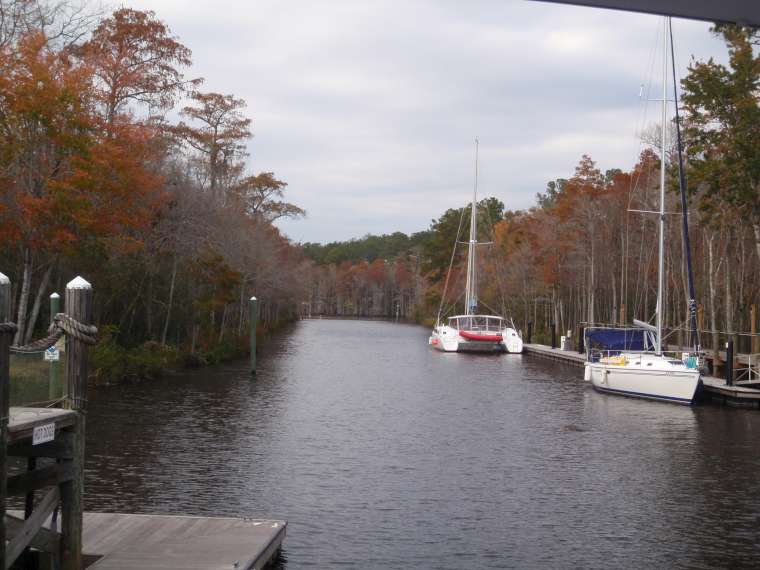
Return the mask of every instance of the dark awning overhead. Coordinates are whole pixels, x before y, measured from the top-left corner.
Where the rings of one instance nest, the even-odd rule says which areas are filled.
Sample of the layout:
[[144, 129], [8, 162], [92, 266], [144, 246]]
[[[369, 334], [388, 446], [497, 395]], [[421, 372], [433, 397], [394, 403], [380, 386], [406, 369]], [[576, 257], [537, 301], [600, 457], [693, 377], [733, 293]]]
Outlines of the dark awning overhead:
[[603, 350], [626, 350], [641, 351], [645, 350], [645, 331], [641, 329], [620, 329], [598, 328], [592, 328], [585, 331], [587, 346]]
[[727, 22], [760, 27], [760, 0], [574, 0], [539, 0], [541, 1], [592, 7], [613, 9], [671, 16], [697, 20]]

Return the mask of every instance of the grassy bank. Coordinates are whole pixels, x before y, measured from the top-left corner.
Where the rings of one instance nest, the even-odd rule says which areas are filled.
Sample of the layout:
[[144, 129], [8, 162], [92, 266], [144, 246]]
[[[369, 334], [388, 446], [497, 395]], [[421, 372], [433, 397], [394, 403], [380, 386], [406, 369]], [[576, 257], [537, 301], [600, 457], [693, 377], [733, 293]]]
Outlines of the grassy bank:
[[[96, 384], [113, 384], [127, 381], [156, 380], [170, 373], [188, 369], [204, 367], [243, 358], [249, 356], [249, 335], [230, 335], [220, 342], [201, 339], [193, 352], [187, 347], [165, 345], [155, 341], [147, 341], [139, 345], [128, 347], [119, 343], [117, 327], [104, 326], [98, 343], [91, 348], [89, 357], [90, 381]], [[267, 337], [288, 323], [282, 321], [260, 325], [257, 329], [257, 345], [265, 342]]]

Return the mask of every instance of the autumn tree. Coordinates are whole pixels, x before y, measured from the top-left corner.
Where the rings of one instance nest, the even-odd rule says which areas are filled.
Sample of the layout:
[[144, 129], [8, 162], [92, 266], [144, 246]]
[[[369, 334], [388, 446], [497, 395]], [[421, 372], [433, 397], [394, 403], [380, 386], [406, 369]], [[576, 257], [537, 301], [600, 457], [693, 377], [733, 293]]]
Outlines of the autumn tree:
[[216, 200], [221, 201], [221, 184], [239, 177], [244, 167], [243, 159], [247, 156], [246, 142], [252, 135], [250, 130], [251, 120], [243, 115], [242, 111], [246, 106], [243, 100], [230, 95], [194, 92], [191, 97], [193, 103], [183, 108], [181, 115], [190, 121], [190, 125], [182, 120], [174, 130], [175, 135], [197, 153], [201, 162], [200, 174], [204, 184]]
[[76, 235], [57, 213], [71, 205], [59, 190], [71, 179], [78, 164], [80, 152], [89, 146], [89, 136], [93, 126], [87, 114], [87, 101], [80, 98], [89, 88], [89, 78], [85, 69], [72, 64], [46, 48], [46, 38], [38, 33], [24, 37], [15, 48], [7, 44], [0, 52], [0, 143], [0, 175], [2, 202], [0, 231], [7, 242], [17, 244], [23, 265], [21, 290], [17, 319], [19, 328], [14, 339], [16, 344], [25, 337], [26, 314], [35, 262], [46, 267], [42, 281], [45, 287], [52, 270], [52, 259], [35, 259], [34, 253], [52, 245], [60, 250], [75, 240]]
[[590, 294], [588, 301], [588, 322], [595, 322], [595, 299], [594, 295], [597, 285], [597, 253], [601, 235], [601, 224], [603, 217], [597, 202], [605, 190], [605, 179], [590, 156], [584, 155], [578, 165], [572, 178], [568, 180], [556, 201], [557, 216], [563, 227], [563, 235], [573, 234], [580, 246], [576, 251], [577, 255], [584, 260], [588, 274], [588, 289]]
[[[2, 181], [2, 234], [18, 245], [23, 267], [17, 318], [19, 329], [15, 339], [17, 343], [28, 338], [39, 304], [57, 256], [85, 240], [106, 240], [117, 236], [128, 238], [126, 230], [144, 224], [152, 214], [159, 178], [145, 167], [153, 137], [151, 129], [121, 124], [115, 131], [107, 129], [93, 110], [91, 69], [51, 48], [42, 34], [32, 34], [21, 41], [17, 49], [6, 48], [0, 51], [0, 156], [0, 177]], [[30, 322], [27, 327], [27, 309], [35, 265], [44, 269]]]
[[245, 213], [252, 218], [270, 223], [284, 217], [289, 218], [295, 218], [305, 216], [305, 211], [296, 205], [282, 200], [287, 183], [277, 179], [273, 172], [263, 172], [257, 175], [247, 176], [240, 180], [231, 190], [234, 199]]
[[96, 78], [98, 98], [105, 109], [104, 113], [108, 123], [113, 123], [117, 113], [122, 112], [129, 103], [145, 104], [149, 109], [167, 109], [186, 88], [198, 85], [200, 80], [185, 80], [180, 68], [191, 65], [191, 51], [174, 37], [167, 26], [155, 17], [155, 12], [121, 8], [100, 22], [90, 38], [78, 51], [92, 68]]

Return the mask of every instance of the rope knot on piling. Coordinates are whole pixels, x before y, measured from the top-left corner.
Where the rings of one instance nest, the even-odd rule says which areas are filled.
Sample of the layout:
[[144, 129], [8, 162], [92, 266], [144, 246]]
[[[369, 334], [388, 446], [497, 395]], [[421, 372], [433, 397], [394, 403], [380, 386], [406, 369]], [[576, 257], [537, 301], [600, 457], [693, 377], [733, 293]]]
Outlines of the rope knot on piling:
[[16, 332], [18, 327], [15, 323], [11, 322], [2, 322], [4, 323], [0, 323], [0, 333], [14, 333]]
[[64, 313], [59, 313], [55, 315], [51, 328], [56, 327], [60, 329], [68, 335], [88, 345], [94, 345], [97, 341], [98, 328], [93, 325], [87, 325], [82, 323], [70, 316]]
[[[20, 346], [11, 346], [11, 352], [20, 353], [34, 353], [43, 351], [55, 345], [64, 334], [76, 339], [87, 345], [94, 345], [97, 341], [97, 336], [98, 329], [93, 325], [87, 325], [82, 323], [70, 316], [64, 313], [59, 313], [54, 316], [53, 321], [48, 329], [48, 335], [42, 339]], [[16, 328], [15, 323], [0, 323], [0, 332], [7, 331], [3, 327], [10, 324], [13, 328], [11, 332], [15, 332]]]

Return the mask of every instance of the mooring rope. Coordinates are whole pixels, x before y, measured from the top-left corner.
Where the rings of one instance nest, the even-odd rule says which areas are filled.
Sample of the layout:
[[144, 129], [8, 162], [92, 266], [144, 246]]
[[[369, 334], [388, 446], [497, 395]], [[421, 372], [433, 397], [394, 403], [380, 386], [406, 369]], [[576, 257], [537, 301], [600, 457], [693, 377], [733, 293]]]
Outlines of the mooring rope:
[[[57, 313], [48, 329], [48, 336], [23, 346], [11, 346], [10, 351], [16, 353], [35, 353], [43, 351], [54, 345], [65, 334], [82, 342], [88, 345], [94, 345], [97, 341], [96, 337], [98, 330], [94, 325], [87, 325], [80, 322], [65, 313]], [[16, 328], [15, 323], [0, 323], [0, 332], [15, 332]]]

